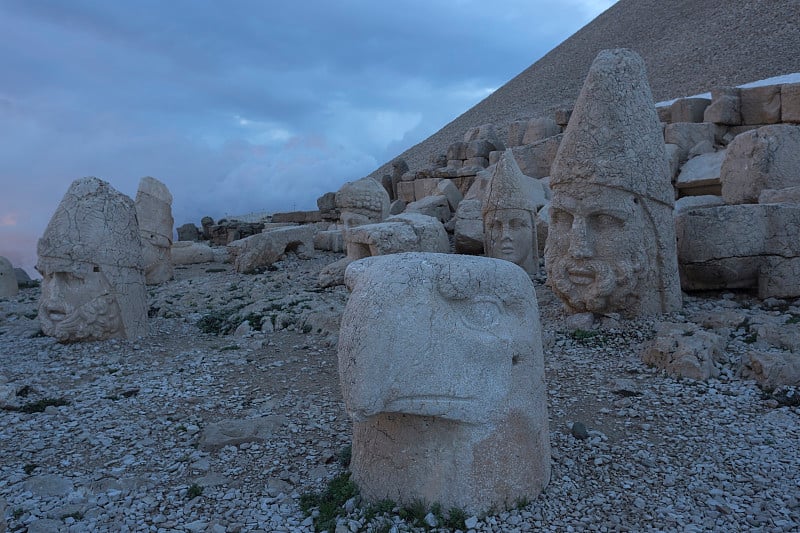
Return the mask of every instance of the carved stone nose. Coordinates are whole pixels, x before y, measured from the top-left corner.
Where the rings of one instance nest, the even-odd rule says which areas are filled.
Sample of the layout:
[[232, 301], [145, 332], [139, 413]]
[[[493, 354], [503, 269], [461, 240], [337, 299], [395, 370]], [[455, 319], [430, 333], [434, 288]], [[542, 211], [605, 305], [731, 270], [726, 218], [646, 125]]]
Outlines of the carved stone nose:
[[569, 252], [572, 257], [582, 259], [590, 258], [594, 255], [589, 233], [584, 219], [576, 216], [572, 226], [572, 231], [570, 237], [570, 241]]

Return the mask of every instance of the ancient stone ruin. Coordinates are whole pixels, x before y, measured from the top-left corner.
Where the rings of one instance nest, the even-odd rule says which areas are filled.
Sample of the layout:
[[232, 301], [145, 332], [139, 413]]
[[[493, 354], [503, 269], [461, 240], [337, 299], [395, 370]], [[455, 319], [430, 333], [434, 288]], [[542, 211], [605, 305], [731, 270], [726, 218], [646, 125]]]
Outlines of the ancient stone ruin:
[[38, 260], [37, 269], [43, 277], [38, 317], [44, 333], [63, 342], [98, 340], [113, 338], [135, 338], [147, 334], [147, 310], [143, 256], [134, 202], [98, 178], [90, 177], [74, 181], [58, 206], [37, 246]]
[[143, 177], [140, 181], [136, 197], [135, 204], [141, 239], [145, 270], [145, 278], [148, 285], [160, 284], [173, 278], [173, 266], [171, 260], [171, 249], [173, 238], [172, 196], [167, 187], [157, 179], [150, 177]]
[[507, 261], [466, 256], [424, 253], [406, 253], [373, 257], [352, 263], [347, 269], [346, 282], [352, 292], [343, 315], [338, 352], [341, 384], [347, 410], [354, 423], [351, 470], [364, 498], [370, 501], [389, 499], [405, 504], [419, 500], [473, 513], [509, 507], [521, 499], [536, 498], [550, 478], [550, 452], [540, 324], [534, 286], [524, 271]]
[[0, 298], [6, 298], [14, 296], [18, 293], [19, 289], [17, 281], [17, 277], [13, 266], [7, 258], [0, 256]]
[[510, 261], [520, 266], [531, 276], [539, 271], [539, 261], [536, 228], [536, 208], [530, 198], [523, 189], [523, 181], [528, 179], [520, 170], [510, 150], [506, 150], [496, 165], [488, 185], [482, 209], [482, 215], [485, 238], [486, 256]]
[[661, 129], [647, 81], [644, 63], [638, 55], [628, 50], [607, 50], [599, 53], [592, 65], [571, 117], [553, 165], [550, 186], [553, 192], [549, 231], [545, 249], [548, 283], [571, 311], [600, 313], [617, 312], [630, 316], [664, 313], [679, 309], [681, 305], [673, 216], [674, 193], [669, 178]]
[[346, 257], [330, 265], [320, 273], [320, 285], [324, 287], [340, 285], [344, 282], [344, 272], [349, 263], [365, 256], [363, 247], [348, 240], [348, 236], [351, 229], [365, 224], [380, 222], [387, 217], [389, 209], [389, 197], [382, 185], [370, 178], [366, 178], [344, 184], [335, 195], [335, 204], [340, 213], [340, 218], [343, 225], [343, 233], [346, 249]]

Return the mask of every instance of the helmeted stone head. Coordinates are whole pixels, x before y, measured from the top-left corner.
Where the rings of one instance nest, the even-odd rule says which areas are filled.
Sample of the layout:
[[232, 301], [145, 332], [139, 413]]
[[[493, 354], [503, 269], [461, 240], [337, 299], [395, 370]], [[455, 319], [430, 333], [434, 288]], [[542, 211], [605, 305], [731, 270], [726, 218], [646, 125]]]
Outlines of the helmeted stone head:
[[549, 448], [540, 325], [535, 292], [527, 273], [512, 263], [490, 258], [431, 253], [404, 253], [366, 258], [348, 266], [345, 282], [352, 292], [342, 319], [339, 346], [339, 369], [346, 409], [354, 421], [352, 473], [365, 498], [410, 502], [417, 499], [465, 508], [472, 512], [511, 505], [515, 499], [535, 497], [549, 480]]
[[173, 229], [174, 221], [171, 208], [173, 198], [165, 184], [152, 177], [143, 177], [140, 181], [136, 197], [135, 203], [140, 233], [145, 270], [146, 284], [160, 284], [173, 278], [173, 266], [171, 260], [171, 247], [173, 240]]
[[628, 49], [602, 50], [593, 63], [575, 106], [552, 168], [550, 185], [553, 193], [550, 209], [550, 224], [545, 250], [545, 260], [549, 285], [572, 312], [618, 312], [630, 316], [670, 312], [681, 307], [673, 215], [674, 195], [668, 172], [663, 137], [641, 57]]
[[539, 261], [536, 229], [535, 225], [536, 211], [533, 203], [523, 186], [522, 180], [527, 179], [521, 171], [510, 149], [507, 149], [501, 156], [487, 185], [482, 211], [486, 256], [506, 260], [519, 265], [531, 276], [538, 271]]
[[135, 208], [132, 200], [114, 189], [105, 181], [91, 177], [74, 181], [57, 208], [37, 246], [38, 258], [37, 269], [43, 277], [38, 316], [44, 333], [63, 342], [106, 339], [115, 337], [132, 338], [146, 334], [147, 316], [142, 251]]

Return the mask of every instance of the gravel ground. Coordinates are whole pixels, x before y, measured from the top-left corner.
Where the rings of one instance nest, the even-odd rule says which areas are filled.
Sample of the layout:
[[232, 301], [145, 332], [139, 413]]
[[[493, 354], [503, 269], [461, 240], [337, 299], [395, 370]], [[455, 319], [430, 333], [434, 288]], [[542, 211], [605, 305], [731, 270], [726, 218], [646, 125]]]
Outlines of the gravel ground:
[[[572, 107], [591, 64], [599, 50], [622, 47], [633, 49], [644, 58], [655, 101], [662, 101], [706, 92], [716, 87], [738, 85], [771, 77], [800, 71], [800, 32], [796, 21], [800, 18], [800, 2], [796, 0], [772, 0], [768, 2], [741, 0], [621, 0], [486, 98], [429, 137], [398, 156], [404, 158], [412, 170], [428, 168], [430, 156], [445, 152], [451, 143], [462, 140], [467, 129], [491, 122], [503, 133], [511, 121], [547, 115], [560, 106]], [[378, 177], [391, 172], [390, 161], [369, 175]]]
[[[24, 289], [16, 299], [0, 301], [0, 524], [0, 531], [155, 531], [229, 532], [246, 531], [313, 531], [313, 520], [298, 509], [301, 494], [321, 489], [344, 469], [337, 458], [350, 441], [351, 429], [338, 389], [335, 323], [347, 299], [346, 289], [315, 289], [316, 272], [338, 256], [320, 253], [314, 260], [287, 259], [263, 274], [247, 276], [234, 273], [227, 264], [208, 264], [178, 270], [176, 280], [150, 290], [151, 336], [136, 340], [63, 345], [35, 334], [37, 289]], [[654, 320], [609, 320], [593, 336], [574, 335], [556, 299], [539, 279], [536, 287], [543, 319], [554, 473], [545, 494], [510, 511], [466, 519], [471, 531], [797, 531], [800, 526], [800, 407], [783, 406], [751, 382], [737, 378], [738, 361], [747, 348], [743, 331], [717, 326], [729, 338], [719, 378], [704, 382], [675, 379], [642, 364], [639, 355], [655, 329]], [[683, 311], [668, 318], [677, 321], [701, 321], [700, 317], [735, 312], [753, 319], [797, 312], [799, 302], [768, 306], [743, 293], [687, 297]], [[367, 520], [364, 505], [352, 499], [336, 531], [405, 531], [416, 529], [394, 511]], [[221, 420], [257, 420], [266, 423], [262, 441], [214, 447], [208, 433]], [[244, 315], [264, 324], [261, 331], [238, 326]], [[588, 438], [573, 437], [574, 421], [586, 425]], [[222, 335], [202, 332], [198, 323], [227, 332]], [[38, 405], [44, 412], [22, 412]]]

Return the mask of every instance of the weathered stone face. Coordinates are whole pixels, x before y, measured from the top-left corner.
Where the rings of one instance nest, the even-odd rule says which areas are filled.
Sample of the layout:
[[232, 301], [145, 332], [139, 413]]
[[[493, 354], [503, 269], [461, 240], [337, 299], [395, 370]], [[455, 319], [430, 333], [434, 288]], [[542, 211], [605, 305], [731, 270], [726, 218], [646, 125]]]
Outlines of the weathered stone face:
[[38, 244], [38, 260], [37, 269], [43, 276], [39, 315], [43, 332], [63, 342], [106, 339], [115, 337], [134, 338], [145, 334], [147, 327], [147, 313], [142, 251], [135, 209], [133, 201], [112, 188], [109, 184], [96, 178], [85, 178], [73, 182], [58, 207]]
[[549, 481], [549, 449], [540, 326], [533, 284], [523, 270], [509, 262], [485, 258], [444, 254], [408, 253], [368, 258], [349, 265], [345, 280], [352, 293], [342, 320], [339, 347], [340, 380], [348, 412], [354, 420], [352, 475], [367, 500], [393, 499], [406, 504], [418, 499], [474, 512], [512, 505], [518, 499], [535, 497]]
[[571, 195], [554, 195], [550, 210], [550, 222], [545, 252], [549, 282], [554, 291], [574, 312], [602, 312], [607, 309], [636, 307], [644, 276], [651, 272], [655, 259], [655, 243], [646, 241], [649, 236], [643, 231], [645, 224], [642, 211], [635, 196], [627, 192], [594, 186], [588, 187]]
[[42, 274], [39, 320], [44, 333], [62, 342], [98, 340], [124, 336], [124, 329], [118, 302], [110, 283], [103, 272], [97, 271], [49, 272], [45, 270]]
[[530, 274], [535, 273], [538, 268], [538, 264], [534, 264], [534, 259], [538, 260], [538, 253], [534, 223], [531, 212], [523, 209], [496, 209], [487, 214], [484, 219], [484, 225], [486, 237], [486, 255], [490, 257], [507, 260], [520, 266]]
[[552, 200], [548, 238], [544, 250], [549, 284], [572, 312], [619, 312], [627, 316], [655, 314], [673, 311], [681, 306], [673, 214], [674, 198], [660, 125], [648, 84], [642, 59], [631, 50], [600, 51], [591, 67], [553, 165], [551, 180]]
[[488, 183], [482, 210], [486, 256], [507, 260], [519, 265], [530, 275], [537, 273], [539, 260], [535, 224], [535, 208], [524, 183], [528, 178], [522, 174], [510, 149], [504, 152], [497, 164]]

